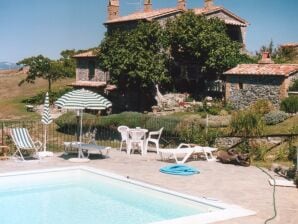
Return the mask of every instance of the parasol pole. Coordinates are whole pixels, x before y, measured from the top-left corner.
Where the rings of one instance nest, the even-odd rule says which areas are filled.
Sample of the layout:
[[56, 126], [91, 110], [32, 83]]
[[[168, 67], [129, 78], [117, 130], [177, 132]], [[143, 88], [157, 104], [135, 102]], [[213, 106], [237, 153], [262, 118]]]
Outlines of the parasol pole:
[[84, 158], [84, 156], [81, 148], [82, 138], [82, 124], [83, 114], [83, 110], [81, 109], [79, 110], [80, 116], [80, 126], [79, 141], [80, 142], [79, 145], [80, 145], [79, 148], [79, 158]]
[[47, 130], [46, 125], [42, 125], [44, 126], [44, 145], [43, 146], [44, 152], [46, 152], [46, 148], [47, 134]]

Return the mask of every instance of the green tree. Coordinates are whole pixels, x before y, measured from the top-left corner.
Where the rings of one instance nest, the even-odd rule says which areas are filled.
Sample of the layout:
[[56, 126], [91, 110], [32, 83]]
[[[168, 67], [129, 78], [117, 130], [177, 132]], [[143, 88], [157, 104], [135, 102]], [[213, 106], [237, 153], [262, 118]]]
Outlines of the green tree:
[[152, 94], [152, 87], [156, 84], [164, 83], [169, 81], [168, 69], [167, 68], [168, 54], [162, 49], [165, 49], [164, 42], [164, 34], [162, 29], [157, 22], [151, 22], [149, 23], [140, 23], [135, 29], [128, 31], [115, 31], [111, 33], [107, 33], [99, 47], [100, 49], [98, 54], [100, 66], [103, 70], [110, 72], [111, 80], [121, 91], [133, 89], [137, 90], [141, 93], [146, 94]]
[[58, 61], [62, 63], [63, 69], [64, 67], [63, 71], [65, 75], [65, 77], [75, 77], [76, 64], [76, 60], [72, 57], [75, 55], [84, 52], [84, 50], [77, 50], [73, 49], [71, 50], [64, 50], [60, 53], [61, 57]]
[[241, 54], [241, 44], [235, 41], [232, 41], [227, 34], [226, 25], [220, 20], [216, 18], [212, 18], [208, 19], [203, 16], [198, 16], [191, 12], [187, 12], [175, 19], [168, 22], [166, 26], [167, 38], [171, 54], [176, 63], [181, 64], [187, 64], [191, 63], [199, 68], [199, 72], [203, 74], [205, 73], [221, 74], [228, 69], [235, 66], [243, 61], [247, 62], [249, 58], [247, 55]]
[[256, 53], [258, 59], [261, 59], [263, 51], [264, 52], [269, 52], [273, 61], [276, 63], [282, 64], [289, 63], [297, 63], [298, 57], [297, 51], [294, 50], [296, 49], [289, 47], [285, 47], [279, 46], [275, 47], [273, 40], [271, 40], [268, 45], [263, 45]]
[[270, 55], [273, 56], [276, 54], [276, 48], [275, 48], [273, 40], [271, 39], [268, 45], [263, 45], [261, 46], [259, 51], [256, 52], [256, 54], [260, 59], [261, 57], [263, 52], [269, 52]]
[[74, 69], [72, 65], [67, 65], [65, 60], [61, 59], [62, 60], [52, 60], [48, 58], [41, 55], [39, 55], [35, 57], [26, 58], [18, 62], [19, 65], [28, 66], [29, 70], [26, 78], [22, 80], [19, 84], [20, 85], [24, 84], [25, 82], [30, 83], [34, 83], [37, 78], [47, 79], [48, 83], [48, 91], [51, 92], [52, 84], [54, 82], [60, 79], [68, 77], [72, 77], [74, 73]]

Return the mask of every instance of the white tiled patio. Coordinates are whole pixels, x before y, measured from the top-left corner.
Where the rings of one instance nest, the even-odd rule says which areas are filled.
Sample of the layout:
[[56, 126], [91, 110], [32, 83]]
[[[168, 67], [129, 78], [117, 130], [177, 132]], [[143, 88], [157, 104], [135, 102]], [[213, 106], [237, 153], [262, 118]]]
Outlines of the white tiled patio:
[[[215, 198], [227, 203], [237, 204], [245, 208], [258, 212], [255, 216], [248, 217], [221, 222], [223, 224], [260, 224], [273, 215], [272, 193], [273, 189], [268, 183], [268, 177], [262, 171], [255, 167], [242, 167], [231, 165], [225, 165], [217, 162], [195, 161], [188, 162], [187, 164], [198, 168], [202, 173], [192, 176], [175, 176], [163, 174], [159, 172], [159, 168], [170, 164], [167, 162], [161, 162], [155, 153], [150, 153], [143, 157], [138, 154], [132, 155], [128, 155], [124, 152], [120, 152], [114, 149], [110, 153], [110, 158], [103, 159], [99, 157], [95, 157], [88, 163], [80, 164], [100, 169], [125, 176], [129, 176], [130, 178], [146, 182], [183, 193], [189, 194], [194, 196]], [[276, 193], [277, 209], [278, 213], [277, 217], [270, 223], [291, 224], [297, 223], [298, 217], [298, 189], [294, 188], [276, 187]], [[78, 166], [78, 163], [72, 163], [60, 156], [61, 153], [52, 158], [46, 158], [41, 161], [17, 162], [11, 160], [5, 161], [0, 161], [0, 172], [23, 171], [37, 169], [54, 168], [72, 166]]]

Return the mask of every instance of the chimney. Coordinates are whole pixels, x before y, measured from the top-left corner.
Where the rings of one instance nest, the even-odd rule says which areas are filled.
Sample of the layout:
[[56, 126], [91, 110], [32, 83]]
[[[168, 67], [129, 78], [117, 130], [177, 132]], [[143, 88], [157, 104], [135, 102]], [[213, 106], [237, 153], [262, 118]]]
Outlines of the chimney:
[[274, 61], [272, 60], [269, 52], [264, 52], [263, 51], [261, 60], [258, 61], [259, 64], [274, 64]]
[[144, 12], [148, 12], [152, 11], [152, 1], [150, 0], [144, 0]]
[[178, 0], [178, 3], [177, 8], [181, 10], [186, 11], [186, 0]]
[[211, 8], [215, 5], [214, 4], [213, 0], [204, 0], [204, 4], [205, 2], [204, 7], [207, 8]]
[[108, 20], [112, 20], [118, 18], [119, 16], [119, 0], [109, 0], [108, 9]]

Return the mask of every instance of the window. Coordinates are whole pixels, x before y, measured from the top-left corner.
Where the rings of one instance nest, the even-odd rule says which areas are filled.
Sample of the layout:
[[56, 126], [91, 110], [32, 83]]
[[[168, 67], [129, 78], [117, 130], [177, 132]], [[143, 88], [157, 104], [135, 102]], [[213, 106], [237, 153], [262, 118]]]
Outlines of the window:
[[88, 64], [88, 69], [89, 71], [88, 76], [88, 80], [93, 80], [95, 75], [95, 61], [89, 61]]
[[244, 87], [243, 83], [239, 83], [239, 88], [241, 91]]

